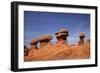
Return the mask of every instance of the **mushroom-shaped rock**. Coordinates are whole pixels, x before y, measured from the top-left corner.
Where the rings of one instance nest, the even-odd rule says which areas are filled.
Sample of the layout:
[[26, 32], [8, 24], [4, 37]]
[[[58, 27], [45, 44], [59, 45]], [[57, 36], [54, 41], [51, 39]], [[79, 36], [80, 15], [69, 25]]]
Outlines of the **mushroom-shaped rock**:
[[79, 45], [84, 45], [84, 44], [85, 32], [81, 32], [79, 36], [80, 38]]
[[56, 44], [67, 44], [67, 34], [65, 33], [58, 33], [60, 34], [56, 34], [57, 41]]
[[35, 49], [33, 48], [37, 49], [37, 43], [40, 41], [36, 39], [32, 39], [30, 45], [31, 43], [31, 48], [32, 48]]
[[59, 30], [60, 31], [55, 33], [57, 39], [57, 43], [55, 44], [67, 44], [68, 31], [67, 29], [63, 28]]
[[43, 35], [42, 37], [41, 35], [39, 42], [40, 40], [40, 48], [44, 47], [45, 46], [51, 46], [50, 40], [54, 39], [53, 38], [52, 36], [48, 35]]

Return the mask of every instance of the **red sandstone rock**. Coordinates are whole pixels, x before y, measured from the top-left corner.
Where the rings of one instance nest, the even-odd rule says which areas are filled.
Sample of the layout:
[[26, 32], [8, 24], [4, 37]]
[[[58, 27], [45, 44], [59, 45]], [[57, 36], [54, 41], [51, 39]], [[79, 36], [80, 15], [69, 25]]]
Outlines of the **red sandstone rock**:
[[43, 35], [45, 36], [41, 36], [39, 42], [40, 40], [40, 48], [42, 48], [46, 46], [51, 46], [51, 44], [50, 40], [52, 40], [54, 38], [49, 35]]
[[32, 39], [30, 44], [33, 45], [31, 44], [35, 44], [39, 42], [40, 41], [36, 39]]
[[30, 45], [31, 43], [31, 49], [38, 49], [37, 44], [37, 43], [40, 41], [36, 39], [32, 39]]
[[80, 37], [79, 45], [84, 45], [84, 44], [85, 32], [81, 32], [79, 37]]
[[55, 33], [57, 40], [56, 45], [59, 44], [66, 44], [67, 46], [67, 43], [68, 31], [67, 29], [61, 29], [59, 32]]
[[75, 45], [73, 46], [67, 45], [67, 42], [68, 30], [64, 29], [61, 29], [59, 32], [55, 33], [57, 40], [57, 41], [56, 45], [51, 45], [50, 40], [54, 39], [49, 35], [45, 35], [41, 37], [38, 41], [33, 39], [31, 42], [31, 46], [35, 46], [39, 43], [37, 42], [40, 42], [40, 46], [38, 50], [32, 49], [30, 49], [29, 54], [28, 56], [24, 56], [24, 61], [38, 61], [53, 60], [63, 60], [67, 59], [65, 60], [70, 59], [89, 59], [90, 57], [90, 40], [86, 41], [86, 43], [84, 41], [85, 34], [84, 32], [80, 33], [80, 44], [84, 44], [86, 45]]

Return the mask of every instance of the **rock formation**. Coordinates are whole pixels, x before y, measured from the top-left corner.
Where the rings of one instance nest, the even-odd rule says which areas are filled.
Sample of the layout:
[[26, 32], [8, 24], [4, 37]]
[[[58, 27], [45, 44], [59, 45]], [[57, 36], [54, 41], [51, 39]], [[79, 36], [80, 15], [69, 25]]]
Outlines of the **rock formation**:
[[79, 37], [80, 37], [79, 45], [84, 45], [84, 44], [85, 32], [81, 32]]
[[30, 44], [32, 49], [38, 49], [37, 44], [37, 43], [40, 41], [36, 39], [32, 39]]
[[40, 44], [40, 48], [42, 48], [46, 46], [51, 46], [51, 44], [50, 40], [52, 40], [54, 38], [49, 35], [43, 35], [45, 36], [41, 36], [39, 40]]
[[69, 44], [67, 43], [68, 31], [67, 29], [61, 29], [59, 32], [55, 33], [57, 40], [56, 44], [67, 44], [65, 45]]
[[[30, 48], [26, 49], [25, 54], [28, 54], [26, 55], [24, 56], [31, 56], [35, 53], [33, 52], [38, 49], [37, 45], [38, 41], [37, 39], [32, 39], [30, 45], [32, 46]], [[26, 59], [27, 59], [27, 58], [26, 57]]]
[[68, 44], [67, 37], [69, 36], [69, 32], [68, 30], [63, 28], [64, 29], [60, 29], [57, 33], [55, 33], [57, 41], [55, 45], [52, 45], [51, 43], [51, 39], [52, 41], [53, 37], [49, 35], [44, 35], [37, 39], [32, 39], [30, 44], [31, 46], [31, 47], [26, 49], [25, 47], [24, 54], [24, 61], [38, 61], [53, 60], [58, 60], [73, 59], [89, 59], [90, 57], [90, 40], [88, 40], [85, 42], [84, 43], [85, 39], [84, 40], [85, 36], [85, 32], [81, 32], [79, 36], [80, 39], [77, 45], [76, 42], [74, 46], [73, 44], [73, 46]]

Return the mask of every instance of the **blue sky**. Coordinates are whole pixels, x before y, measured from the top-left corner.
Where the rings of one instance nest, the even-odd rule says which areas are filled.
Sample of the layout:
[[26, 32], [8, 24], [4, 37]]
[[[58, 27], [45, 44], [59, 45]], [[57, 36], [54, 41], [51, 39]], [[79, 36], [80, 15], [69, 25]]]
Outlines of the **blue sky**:
[[29, 45], [30, 42], [32, 38], [38, 38], [38, 37], [46, 34], [50, 34], [53, 38], [53, 40], [51, 42], [53, 45], [56, 41], [55, 35], [54, 33], [59, 31], [59, 29], [64, 28], [68, 29], [69, 31], [69, 35], [68, 40], [69, 44], [72, 44], [79, 41], [79, 34], [80, 32], [84, 32], [86, 33], [86, 37], [87, 39], [90, 38], [90, 14], [86, 14], [72, 13], [60, 13], [56, 12], [58, 13], [54, 12], [45, 12], [29, 11], [24, 11], [24, 43], [25, 45]]

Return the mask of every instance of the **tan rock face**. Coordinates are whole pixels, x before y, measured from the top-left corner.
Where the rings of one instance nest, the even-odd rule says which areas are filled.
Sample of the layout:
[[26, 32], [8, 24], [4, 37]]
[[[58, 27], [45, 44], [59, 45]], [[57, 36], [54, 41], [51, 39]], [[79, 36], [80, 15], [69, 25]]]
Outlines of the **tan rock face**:
[[84, 44], [85, 32], [81, 32], [79, 37], [80, 37], [79, 45], [84, 45]]
[[39, 38], [41, 39], [39, 40], [40, 44], [40, 48], [41, 48], [45, 46], [51, 46], [51, 44], [50, 40], [52, 40], [54, 38], [49, 35], [45, 35]]

